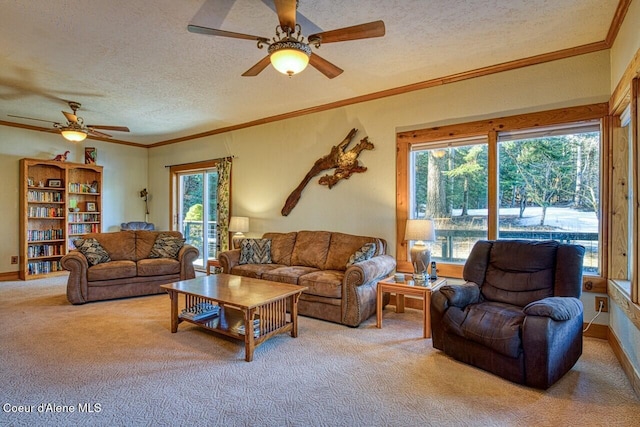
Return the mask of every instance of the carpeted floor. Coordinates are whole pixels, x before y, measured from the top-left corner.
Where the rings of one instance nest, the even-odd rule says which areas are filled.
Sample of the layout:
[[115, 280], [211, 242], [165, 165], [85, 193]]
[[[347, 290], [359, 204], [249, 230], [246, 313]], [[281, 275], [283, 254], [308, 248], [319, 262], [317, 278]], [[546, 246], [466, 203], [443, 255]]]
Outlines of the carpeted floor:
[[[574, 368], [547, 392], [516, 385], [451, 359], [431, 347], [431, 341], [421, 339], [420, 312], [408, 309], [406, 314], [395, 314], [392, 307], [385, 309], [383, 329], [375, 328], [375, 316], [356, 329], [308, 318], [300, 317], [299, 338], [283, 335], [270, 339], [256, 350], [253, 363], [245, 363], [243, 344], [218, 337], [191, 325], [181, 324], [177, 334], [169, 332], [169, 298], [165, 295], [152, 296], [71, 306], [65, 299], [65, 277], [25, 282], [0, 282], [0, 319], [1, 425], [208, 426], [411, 426], [423, 425], [552, 426], [637, 426], [640, 419], [640, 403], [606, 341], [585, 338], [584, 354]], [[18, 412], [20, 405], [34, 412]]]

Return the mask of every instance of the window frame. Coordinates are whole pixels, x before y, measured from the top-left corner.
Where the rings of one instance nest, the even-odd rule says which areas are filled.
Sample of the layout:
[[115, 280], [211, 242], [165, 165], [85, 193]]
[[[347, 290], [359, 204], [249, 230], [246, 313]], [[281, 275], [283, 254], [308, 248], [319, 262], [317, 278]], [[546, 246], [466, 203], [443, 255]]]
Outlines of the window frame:
[[[408, 242], [404, 241], [404, 227], [409, 216], [410, 196], [410, 157], [413, 145], [419, 144], [435, 148], [444, 141], [468, 138], [485, 137], [488, 145], [489, 166], [488, 175], [488, 239], [495, 239], [498, 235], [498, 217], [497, 213], [498, 201], [498, 133], [537, 127], [559, 125], [591, 120], [599, 120], [601, 129], [601, 151], [600, 168], [601, 175], [600, 232], [601, 236], [600, 249], [600, 276], [585, 275], [583, 281], [583, 291], [606, 293], [607, 285], [606, 274], [608, 270], [608, 245], [608, 215], [601, 214], [609, 211], [608, 191], [609, 185], [609, 177], [603, 165], [609, 165], [609, 136], [608, 103], [586, 105], [478, 121], [472, 122], [399, 132], [396, 135], [397, 160], [396, 165], [396, 258], [399, 271], [413, 271], [408, 258]], [[439, 275], [456, 278], [462, 278], [463, 265], [457, 264], [439, 263], [438, 270]]]

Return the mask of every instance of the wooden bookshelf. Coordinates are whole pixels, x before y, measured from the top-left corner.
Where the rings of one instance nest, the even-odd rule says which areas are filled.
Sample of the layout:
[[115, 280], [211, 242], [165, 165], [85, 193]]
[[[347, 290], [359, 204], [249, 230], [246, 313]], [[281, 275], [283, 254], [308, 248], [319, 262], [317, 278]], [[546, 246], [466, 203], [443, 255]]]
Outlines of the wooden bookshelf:
[[25, 158], [20, 161], [20, 243], [19, 275], [24, 281], [63, 273], [59, 260], [73, 247], [73, 240], [86, 233], [102, 231], [101, 199], [102, 179], [102, 166]]

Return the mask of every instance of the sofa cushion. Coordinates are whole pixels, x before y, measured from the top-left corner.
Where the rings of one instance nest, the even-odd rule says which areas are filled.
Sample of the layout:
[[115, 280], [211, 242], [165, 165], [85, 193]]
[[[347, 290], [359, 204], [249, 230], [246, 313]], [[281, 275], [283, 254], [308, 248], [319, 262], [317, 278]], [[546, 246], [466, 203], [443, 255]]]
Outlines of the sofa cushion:
[[73, 242], [76, 248], [84, 255], [88, 262], [90, 266], [94, 266], [98, 264], [105, 263], [111, 261], [111, 259], [109, 255], [96, 239], [92, 238], [88, 238], [86, 239], [78, 239]]
[[245, 264], [241, 265], [237, 265], [231, 268], [230, 274], [256, 278], [262, 278], [263, 273], [270, 271], [283, 266], [279, 264]]
[[[295, 244], [291, 259], [291, 266], [302, 266], [311, 267], [324, 270], [331, 238], [331, 233], [326, 231], [299, 231], [297, 235]], [[345, 258], [342, 268], [347, 264]]]
[[269, 280], [284, 283], [294, 284], [298, 284], [299, 277], [310, 273], [319, 270], [313, 267], [299, 266], [286, 266], [270, 270], [263, 273], [261, 278], [265, 280]]
[[519, 357], [522, 351], [521, 328], [525, 318], [525, 314], [520, 307], [496, 302], [487, 302], [476, 304], [470, 304], [464, 311], [454, 306], [448, 309], [445, 316], [445, 323], [452, 323], [446, 328], [450, 332], [455, 333], [467, 339], [483, 345], [504, 355], [514, 358]]
[[170, 235], [166, 233], [159, 233], [156, 238], [153, 246], [147, 258], [171, 258], [176, 259], [180, 250], [184, 245], [185, 239]]
[[162, 257], [164, 258], [152, 258], [139, 260], [137, 263], [137, 276], [159, 276], [164, 275], [179, 274], [181, 266], [179, 260], [173, 258]]
[[271, 253], [271, 247], [272, 241], [269, 239], [243, 239], [241, 243], [239, 264], [272, 264]]
[[378, 239], [370, 237], [358, 236], [335, 232], [331, 234], [331, 240], [324, 269], [331, 270], [345, 270], [350, 257], [359, 249], [364, 245], [368, 243], [375, 243]]
[[271, 239], [271, 259], [274, 264], [291, 265], [291, 258], [296, 240], [297, 232], [291, 232], [287, 233], [265, 233], [262, 238]]
[[376, 249], [375, 243], [365, 243], [362, 247], [355, 251], [349, 258], [348, 262], [346, 264], [346, 268], [358, 262], [361, 262], [370, 259], [374, 256]]
[[305, 292], [307, 294], [332, 298], [342, 298], [342, 286], [344, 275], [344, 271], [332, 270], [321, 270], [301, 276], [298, 281], [298, 285], [309, 287]]
[[105, 233], [92, 233], [82, 236], [85, 238], [95, 238], [107, 252], [113, 261], [126, 260], [135, 261], [136, 251], [136, 232], [132, 231], [121, 231], [123, 232]]
[[[88, 282], [95, 282], [106, 281], [136, 277], [137, 273], [136, 263], [134, 261], [126, 260], [120, 260], [118, 261], [112, 261], [105, 263], [99, 264], [89, 268], [87, 274], [87, 278]], [[105, 285], [109, 285], [108, 281]]]

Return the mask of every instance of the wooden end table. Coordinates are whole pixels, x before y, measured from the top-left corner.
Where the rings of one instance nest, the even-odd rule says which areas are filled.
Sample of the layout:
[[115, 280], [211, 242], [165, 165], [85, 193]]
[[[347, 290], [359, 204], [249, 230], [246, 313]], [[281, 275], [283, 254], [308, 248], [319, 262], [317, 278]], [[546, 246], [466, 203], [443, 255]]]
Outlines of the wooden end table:
[[[171, 333], [177, 333], [179, 323], [186, 321], [220, 334], [244, 341], [245, 347], [245, 361], [252, 361], [255, 348], [263, 342], [275, 335], [287, 332], [294, 338], [298, 336], [297, 306], [300, 295], [307, 287], [221, 273], [177, 282], [160, 286], [168, 292], [171, 302]], [[185, 309], [204, 302], [218, 305], [220, 309], [217, 316], [200, 320], [190, 320], [181, 316], [178, 307], [179, 294], [184, 295]], [[287, 313], [287, 301], [290, 307], [290, 313]]]
[[405, 295], [417, 296], [422, 298], [423, 304], [422, 308], [423, 312], [423, 338], [431, 338], [431, 332], [430, 309], [431, 295], [432, 291], [443, 285], [447, 282], [445, 278], [439, 278], [432, 281], [427, 281], [422, 284], [418, 284], [411, 279], [411, 275], [405, 275], [405, 282], [396, 282], [393, 276], [387, 278], [377, 283], [376, 315], [378, 328], [382, 328], [382, 301], [384, 292], [396, 294], [396, 313], [404, 313]]
[[211, 275], [211, 270], [213, 266], [214, 269], [214, 273], [216, 268], [220, 268], [221, 266], [219, 260], [215, 259], [208, 259], [206, 265], [206, 273], [207, 275]]

